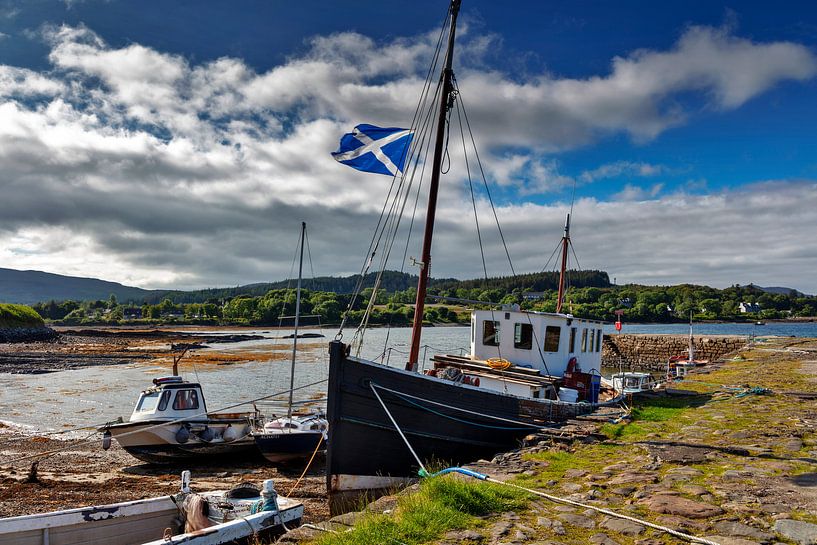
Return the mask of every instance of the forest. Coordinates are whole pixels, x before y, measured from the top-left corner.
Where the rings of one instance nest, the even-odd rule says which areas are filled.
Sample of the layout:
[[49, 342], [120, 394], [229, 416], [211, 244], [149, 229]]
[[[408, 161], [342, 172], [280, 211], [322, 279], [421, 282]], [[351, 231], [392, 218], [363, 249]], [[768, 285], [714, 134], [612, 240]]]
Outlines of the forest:
[[[616, 310], [621, 310], [625, 321], [644, 323], [688, 322], [691, 313], [694, 320], [752, 321], [762, 319], [785, 319], [817, 316], [817, 297], [804, 295], [793, 290], [787, 293], [771, 293], [755, 286], [733, 286], [723, 289], [687, 284], [671, 286], [612, 285], [605, 271], [568, 271], [569, 286], [563, 311], [575, 316], [614, 322]], [[69, 325], [138, 323], [151, 324], [186, 324], [287, 326], [292, 324], [295, 302], [295, 290], [283, 283], [280, 287], [257, 291], [244, 286], [241, 293], [226, 294], [214, 289], [206, 299], [197, 291], [194, 296], [171, 292], [158, 302], [119, 302], [113, 294], [108, 300], [86, 301], [51, 301], [34, 305], [36, 312], [49, 322]], [[506, 277], [462, 281], [446, 279], [431, 282], [423, 321], [430, 323], [468, 323], [470, 308], [488, 308], [499, 305], [518, 305], [523, 309], [555, 313], [559, 273], [545, 272]], [[302, 293], [301, 311], [304, 325], [337, 324], [348, 310], [348, 322], [354, 324], [360, 321], [373, 291], [374, 278], [367, 277], [365, 284], [369, 285], [354, 299], [350, 293], [360, 277], [348, 277], [331, 281], [327, 278], [308, 281]], [[404, 273], [390, 272], [383, 276], [369, 323], [376, 324], [407, 325], [411, 323], [416, 292], [410, 283], [417, 278]]]

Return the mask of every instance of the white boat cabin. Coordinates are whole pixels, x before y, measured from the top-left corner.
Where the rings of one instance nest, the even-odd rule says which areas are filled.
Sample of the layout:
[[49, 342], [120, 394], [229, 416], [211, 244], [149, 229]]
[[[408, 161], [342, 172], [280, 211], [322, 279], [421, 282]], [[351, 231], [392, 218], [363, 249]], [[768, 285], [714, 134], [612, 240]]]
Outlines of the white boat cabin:
[[130, 422], [135, 422], [151, 420], [174, 420], [206, 413], [206, 406], [201, 386], [197, 383], [188, 382], [178, 375], [153, 379], [154, 386], [142, 391], [130, 418]]
[[471, 311], [471, 359], [484, 361], [498, 357], [509, 361], [515, 366], [531, 368], [543, 375], [559, 377], [564, 375], [572, 358], [576, 358], [577, 369], [588, 373], [594, 370], [597, 374], [601, 367], [602, 341], [602, 321], [581, 319], [565, 314], [520, 311], [516, 306], [512, 309]]

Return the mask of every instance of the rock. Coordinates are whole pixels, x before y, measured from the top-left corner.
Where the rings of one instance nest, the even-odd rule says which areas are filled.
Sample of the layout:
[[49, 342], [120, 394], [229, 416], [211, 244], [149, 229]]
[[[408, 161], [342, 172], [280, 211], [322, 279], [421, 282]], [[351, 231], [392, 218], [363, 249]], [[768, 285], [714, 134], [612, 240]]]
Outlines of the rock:
[[492, 526], [490, 530], [490, 534], [493, 541], [497, 541], [500, 538], [508, 535], [513, 526], [511, 522], [505, 521], [499, 521]]
[[677, 515], [690, 518], [706, 518], [722, 514], [724, 512], [720, 507], [676, 496], [661, 494], [644, 499], [638, 502], [655, 512], [660, 513]]
[[608, 483], [608, 485], [612, 486], [637, 483], [654, 483], [657, 479], [655, 475], [648, 473], [641, 473], [627, 472], [612, 478]]
[[761, 511], [772, 514], [787, 513], [791, 510], [791, 507], [785, 504], [780, 504], [777, 503], [773, 504], [764, 504], [760, 506]]
[[450, 543], [471, 542], [482, 542], [486, 538], [481, 534], [473, 530], [454, 530], [447, 532], [444, 536], [444, 540]]
[[817, 524], [815, 524], [789, 519], [784, 519], [775, 521], [774, 531], [779, 534], [802, 545], [817, 545]]
[[347, 526], [352, 526], [359, 520], [363, 517], [364, 513], [356, 511], [346, 513], [330, 518], [328, 522]]
[[590, 542], [597, 545], [618, 545], [620, 544], [605, 534], [599, 533], [591, 536], [589, 539]]
[[706, 536], [706, 539], [709, 539], [721, 545], [758, 545], [757, 541], [748, 540], [743, 538], [728, 536], [712, 535], [714, 536]]
[[634, 487], [617, 487], [610, 490], [609, 491], [611, 494], [623, 496], [630, 496], [635, 492], [636, 488]]
[[727, 470], [722, 474], [721, 478], [726, 481], [731, 481], [742, 480], [752, 475], [749, 473], [744, 471], [732, 470]]
[[698, 496], [708, 495], [709, 491], [705, 487], [698, 485], [687, 484], [680, 487], [681, 493]]
[[763, 531], [740, 522], [732, 521], [722, 521], [714, 523], [713, 527], [715, 531], [722, 535], [752, 538], [759, 541], [769, 541], [774, 538], [773, 534]]
[[635, 536], [639, 535], [645, 531], [645, 527], [632, 521], [612, 517], [608, 517], [601, 522], [600, 527], [630, 536]]
[[583, 477], [589, 473], [588, 471], [577, 469], [569, 469], [565, 471], [563, 478], [568, 479], [573, 479]]
[[562, 489], [569, 493], [574, 493], [579, 491], [583, 489], [583, 485], [576, 483], [569, 482], [565, 483], [562, 483], [561, 486]]
[[566, 532], [563, 525], [560, 521], [556, 520], [549, 519], [544, 517], [537, 517], [537, 525], [548, 530], [557, 535], [565, 535]]
[[378, 513], [387, 513], [393, 511], [397, 504], [398, 498], [392, 495], [386, 495], [388, 496], [383, 496], [370, 503], [366, 507], [366, 511]]
[[325, 533], [321, 531], [312, 528], [300, 527], [289, 531], [278, 540], [278, 543], [304, 543], [313, 541]]
[[792, 452], [796, 452], [800, 451], [803, 447], [803, 443], [801, 439], [794, 437], [788, 439], [784, 442], [782, 446], [785, 451]]
[[595, 521], [587, 517], [581, 515], [571, 514], [559, 514], [559, 518], [563, 521], [574, 526], [577, 526], [588, 529], [592, 529], [595, 528]]

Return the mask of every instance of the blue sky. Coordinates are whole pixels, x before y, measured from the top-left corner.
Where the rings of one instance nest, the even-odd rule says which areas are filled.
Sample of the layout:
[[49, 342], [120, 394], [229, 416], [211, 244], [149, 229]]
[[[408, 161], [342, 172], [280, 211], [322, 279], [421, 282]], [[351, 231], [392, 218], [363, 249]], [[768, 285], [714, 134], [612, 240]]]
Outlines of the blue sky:
[[[349, 233], [368, 233], [386, 187], [381, 177], [343, 171], [328, 158], [340, 135], [357, 123], [405, 124], [416, 79], [424, 70], [445, 10], [446, 1], [395, 2], [224, 2], [0, 1], [0, 116], [8, 128], [0, 131], [0, 188], [8, 197], [0, 226], [0, 266], [99, 277], [147, 287], [206, 287], [277, 279], [288, 273], [290, 249], [265, 242], [288, 240], [302, 218], [316, 226], [313, 237], [324, 240], [317, 275], [357, 272], [368, 236], [349, 248]], [[817, 245], [805, 234], [814, 232], [817, 168], [817, 5], [809, 2], [740, 2], [542, 2], [463, 1], [456, 71], [508, 232], [512, 234], [518, 270], [540, 270], [547, 256], [528, 249], [555, 241], [576, 184], [574, 235], [582, 266], [605, 269], [622, 281], [653, 283], [695, 282], [722, 287], [735, 283], [781, 284], [816, 293]], [[481, 267], [461, 249], [474, 238], [466, 223], [449, 220], [453, 227], [436, 241], [435, 275], [479, 277]], [[466, 218], [470, 204], [463, 196], [462, 176], [453, 175], [440, 203], [446, 218]], [[224, 259], [207, 259], [212, 250]]]

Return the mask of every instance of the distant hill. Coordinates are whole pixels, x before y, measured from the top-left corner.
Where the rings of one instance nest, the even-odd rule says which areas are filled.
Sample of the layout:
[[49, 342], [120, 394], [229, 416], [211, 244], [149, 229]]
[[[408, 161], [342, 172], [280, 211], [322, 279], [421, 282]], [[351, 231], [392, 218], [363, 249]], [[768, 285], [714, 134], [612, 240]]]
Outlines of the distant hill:
[[793, 288], [785, 287], [763, 287], [752, 284], [749, 284], [749, 287], [753, 287], [767, 293], [776, 294], [788, 295], [792, 293], [797, 297], [807, 297], [807, 295]]
[[[270, 290], [295, 286], [295, 279], [268, 283], [258, 283], [226, 288], [213, 288], [189, 291], [173, 290], [147, 290], [96, 279], [67, 276], [37, 271], [22, 271], [0, 268], [0, 302], [31, 304], [39, 302], [75, 300], [80, 301], [107, 300], [112, 293], [120, 303], [132, 302], [137, 305], [143, 303], [157, 304], [166, 297], [176, 304], [216, 302], [240, 296], [256, 297], [264, 295]], [[459, 289], [498, 289], [510, 292], [514, 290], [541, 291], [557, 288], [558, 273], [544, 272], [525, 274], [514, 277], [498, 277], [486, 279], [460, 280], [449, 278], [431, 279], [430, 288], [436, 293]], [[360, 274], [343, 277], [319, 277], [312, 279], [305, 279], [303, 285], [305, 289], [343, 294], [352, 293], [357, 285]], [[569, 271], [569, 284], [574, 287], [610, 287], [608, 273], [601, 271]], [[388, 292], [403, 291], [417, 286], [417, 275], [394, 271], [384, 271], [380, 287]], [[377, 273], [371, 273], [366, 276], [363, 287], [373, 287]]]
[[141, 301], [150, 296], [161, 292], [125, 286], [118, 283], [89, 278], [67, 276], [37, 271], [22, 271], [10, 269], [0, 268], [0, 302], [23, 304], [31, 304], [53, 300], [59, 301], [68, 300], [107, 300], [112, 293], [121, 302], [132, 301]]

